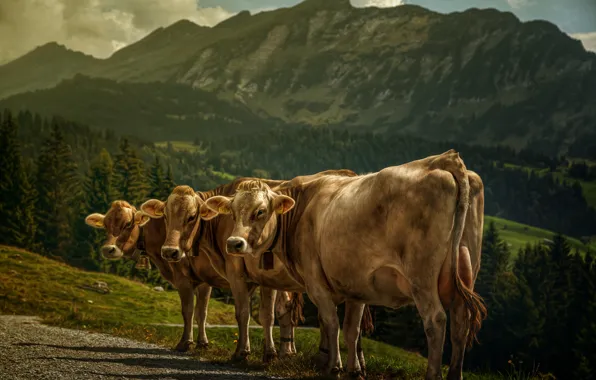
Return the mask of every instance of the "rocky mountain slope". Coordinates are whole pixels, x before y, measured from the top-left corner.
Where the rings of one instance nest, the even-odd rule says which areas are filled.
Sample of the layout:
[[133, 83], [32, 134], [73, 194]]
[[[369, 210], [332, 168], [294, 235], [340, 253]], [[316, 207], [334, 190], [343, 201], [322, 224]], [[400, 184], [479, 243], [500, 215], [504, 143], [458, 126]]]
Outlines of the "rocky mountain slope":
[[[350, 129], [412, 133], [432, 139], [454, 139], [486, 144], [503, 143], [515, 147], [529, 146], [547, 153], [559, 153], [576, 140], [592, 134], [596, 118], [596, 54], [586, 52], [580, 42], [569, 37], [552, 24], [541, 21], [521, 23], [512, 13], [475, 9], [443, 15], [411, 4], [392, 8], [353, 8], [348, 0], [306, 0], [296, 6], [253, 15], [243, 12], [210, 29], [184, 21], [156, 31], [137, 43], [123, 49], [106, 60], [95, 62], [80, 70], [87, 75], [134, 82], [171, 82], [211, 91], [220, 98], [245, 104], [256, 114], [295, 123], [336, 126]], [[26, 97], [21, 97], [21, 105], [27, 105]], [[0, 84], [0, 96], [6, 91]]]
[[54, 88], [16, 95], [0, 101], [0, 109], [7, 108], [14, 110], [32, 110], [46, 117], [57, 115], [97, 128], [108, 128], [122, 135], [131, 135], [141, 137], [146, 141], [183, 140], [219, 136], [239, 132], [243, 132], [275, 126], [277, 121], [272, 118], [264, 119], [256, 115], [244, 105], [221, 100], [210, 93], [184, 85], [172, 83], [129, 83], [100, 78], [90, 78], [79, 74], [62, 82]]

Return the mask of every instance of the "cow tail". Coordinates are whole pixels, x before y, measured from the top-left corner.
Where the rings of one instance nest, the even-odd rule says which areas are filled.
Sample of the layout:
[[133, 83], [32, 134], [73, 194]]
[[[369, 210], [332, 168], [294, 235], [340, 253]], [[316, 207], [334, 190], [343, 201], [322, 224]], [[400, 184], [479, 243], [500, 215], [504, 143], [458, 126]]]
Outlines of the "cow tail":
[[369, 335], [374, 331], [374, 324], [372, 314], [369, 305], [365, 305], [363, 315], [361, 321], [361, 327], [360, 325], [361, 330], [364, 334]]
[[293, 326], [297, 326], [300, 322], [304, 322], [305, 320], [303, 313], [304, 301], [303, 294], [301, 293], [295, 292], [291, 294], [291, 299], [289, 307], [290, 309], [291, 322]]
[[454, 151], [457, 156], [456, 161], [456, 167], [451, 170], [449, 170], [454, 177], [458, 185], [458, 196], [455, 214], [452, 241], [452, 265], [453, 277], [457, 293], [461, 297], [464, 304], [469, 313], [468, 318], [465, 322], [469, 332], [467, 339], [466, 346], [470, 348], [477, 339], [477, 335], [480, 329], [483, 320], [486, 318], [487, 310], [483, 301], [482, 297], [466, 286], [463, 282], [459, 274], [459, 247], [463, 235], [470, 197], [470, 186], [465, 165], [459, 154]]

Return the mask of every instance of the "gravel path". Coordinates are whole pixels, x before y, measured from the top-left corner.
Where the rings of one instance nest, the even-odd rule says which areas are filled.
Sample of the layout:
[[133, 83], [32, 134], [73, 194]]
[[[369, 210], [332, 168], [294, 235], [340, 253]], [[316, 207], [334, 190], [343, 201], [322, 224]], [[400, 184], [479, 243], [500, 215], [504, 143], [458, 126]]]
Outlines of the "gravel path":
[[[238, 328], [238, 325], [232, 325], [216, 324], [212, 325], [207, 323], [205, 328]], [[164, 323], [154, 323], [150, 325], [172, 327], [184, 327], [184, 324]], [[296, 326], [295, 329], [308, 330], [319, 330], [319, 327], [300, 326]], [[262, 329], [262, 326], [258, 325], [249, 325], [249, 328]], [[273, 326], [274, 329], [279, 329], [279, 326]]]
[[257, 372], [245, 372], [203, 362], [186, 354], [179, 353], [154, 345], [133, 341], [104, 334], [92, 333], [43, 325], [37, 317], [11, 316], [0, 315], [0, 380], [16, 379], [180, 379], [184, 380], [197, 379], [231, 380], [248, 378], [259, 379], [271, 378]]

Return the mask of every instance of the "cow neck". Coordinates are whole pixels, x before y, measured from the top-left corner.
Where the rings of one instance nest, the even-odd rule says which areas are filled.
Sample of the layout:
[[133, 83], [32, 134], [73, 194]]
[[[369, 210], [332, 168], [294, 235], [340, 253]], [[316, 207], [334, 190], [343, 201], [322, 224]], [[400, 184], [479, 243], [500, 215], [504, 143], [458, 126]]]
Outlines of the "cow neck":
[[281, 232], [282, 226], [281, 215], [277, 215], [276, 231], [274, 237], [268, 249], [265, 250], [261, 256], [260, 263], [260, 269], [271, 270], [274, 268], [274, 255], [273, 251], [277, 245]]
[[272, 253], [276, 246], [278, 241], [281, 234], [282, 225], [281, 224], [281, 214], [276, 217], [277, 222], [276, 225], [276, 231], [272, 242], [269, 247], [265, 252], [266, 253]]
[[191, 256], [198, 256], [199, 246], [200, 246], [200, 242], [205, 232], [206, 226], [205, 228], [206, 221], [202, 220], [199, 219], [199, 230], [195, 239], [196, 244], [195, 242], [196, 249], [191, 249]]
[[141, 257], [143, 256], [147, 256], [146, 245], [145, 247], [144, 228], [140, 226], [139, 226], [139, 234], [137, 239], [135, 251], [133, 252], [132, 259], [136, 261]]

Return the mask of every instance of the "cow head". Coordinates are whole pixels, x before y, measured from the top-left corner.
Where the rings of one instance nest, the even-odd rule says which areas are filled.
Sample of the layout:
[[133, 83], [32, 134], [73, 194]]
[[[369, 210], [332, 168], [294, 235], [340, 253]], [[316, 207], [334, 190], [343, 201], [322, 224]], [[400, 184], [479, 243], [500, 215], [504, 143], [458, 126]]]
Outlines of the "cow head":
[[192, 248], [192, 244], [194, 240], [200, 224], [199, 209], [203, 202], [197, 193], [189, 186], [182, 185], [176, 187], [165, 202], [159, 200], [153, 199], [146, 201], [141, 207], [141, 211], [152, 218], [164, 218], [166, 229], [166, 238], [161, 250], [162, 257], [168, 261], [177, 262], [184, 258]]
[[138, 211], [126, 201], [113, 201], [110, 208], [105, 215], [97, 213], [92, 213], [85, 218], [85, 222], [92, 227], [105, 230], [107, 234], [106, 240], [101, 249], [102, 256], [107, 259], [118, 259], [124, 256], [130, 256], [134, 251], [135, 245], [139, 235], [139, 226], [145, 225], [150, 219]]
[[234, 227], [231, 235], [227, 240], [226, 246], [228, 254], [241, 256], [247, 253], [255, 255], [268, 248], [272, 243], [277, 226], [277, 215], [286, 213], [292, 209], [295, 203], [293, 199], [287, 196], [275, 193], [263, 182], [256, 179], [240, 183], [233, 197], [215, 196], [207, 199], [201, 210], [201, 218], [208, 220], [220, 214], [231, 214], [234, 223]]

